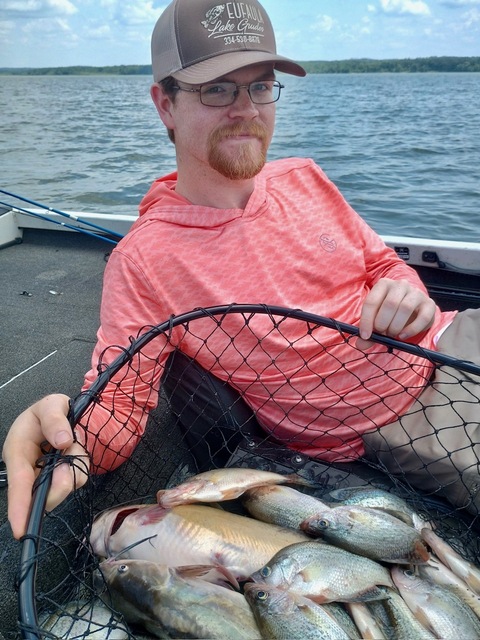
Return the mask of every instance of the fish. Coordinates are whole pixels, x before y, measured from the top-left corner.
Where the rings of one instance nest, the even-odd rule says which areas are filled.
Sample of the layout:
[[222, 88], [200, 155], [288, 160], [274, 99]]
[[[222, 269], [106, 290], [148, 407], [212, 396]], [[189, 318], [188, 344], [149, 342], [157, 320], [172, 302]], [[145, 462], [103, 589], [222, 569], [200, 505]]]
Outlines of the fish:
[[362, 640], [360, 633], [354, 621], [345, 608], [348, 604], [337, 603], [323, 603], [321, 606], [328, 614], [336, 620], [340, 627], [345, 630], [348, 636], [352, 640]]
[[360, 554], [377, 561], [399, 564], [417, 564], [425, 562], [429, 559], [430, 554], [420, 533], [410, 526], [389, 514], [365, 507], [347, 506], [340, 506], [326, 509], [321, 513], [306, 519], [301, 525], [301, 529], [311, 535], [323, 537], [326, 541], [337, 545], [351, 552]]
[[39, 622], [41, 630], [60, 640], [72, 640], [76, 638], [87, 638], [91, 640], [122, 640], [132, 637], [125, 626], [103, 602], [99, 601], [95, 602], [83, 600], [69, 602], [60, 610], [40, 617]]
[[473, 610], [476, 615], [480, 618], [480, 596], [470, 589], [466, 583], [460, 578], [449, 568], [436, 558], [432, 557], [426, 564], [419, 566], [419, 573], [420, 577], [428, 579], [437, 584], [450, 588]]
[[403, 599], [421, 624], [429, 630], [436, 638], [468, 640], [480, 638], [480, 621], [470, 608], [451, 590], [415, 575], [411, 570], [395, 566], [390, 569], [393, 580]]
[[364, 640], [387, 640], [387, 636], [379, 623], [366, 604], [357, 602], [355, 603], [347, 603], [345, 605], [361, 635], [359, 636]]
[[118, 560], [107, 559], [100, 563], [96, 583], [99, 590], [103, 579], [108, 587], [107, 594], [111, 599], [112, 605], [122, 613], [127, 622], [140, 625], [157, 637], [162, 638], [172, 637], [241, 640], [259, 640], [260, 634], [252, 612], [242, 593], [205, 581], [200, 577], [211, 567], [183, 567], [175, 568], [154, 562], [128, 559]]
[[215, 565], [224, 568], [238, 580], [245, 580], [255, 571], [262, 566], [280, 549], [290, 544], [309, 539], [304, 533], [261, 522], [249, 517], [236, 514], [205, 505], [180, 505], [171, 509], [166, 509], [156, 504], [114, 508], [102, 513], [94, 520], [89, 540], [94, 553], [101, 558], [117, 557], [148, 560], [175, 567], [186, 565]]
[[297, 474], [290, 474], [284, 475], [271, 472], [248, 468], [220, 468], [201, 473], [194, 476], [177, 486], [169, 489], [159, 490], [156, 495], [158, 504], [166, 508], [170, 508], [183, 504], [202, 502], [218, 502], [235, 499], [242, 495], [247, 489], [264, 485], [291, 483], [311, 484], [306, 480]]
[[301, 492], [291, 487], [275, 485], [269, 485], [248, 489], [242, 497], [242, 503], [248, 511], [254, 518], [281, 526], [299, 529], [302, 522], [307, 518], [328, 507], [325, 503], [313, 496]]
[[471, 562], [467, 561], [444, 540], [437, 534], [433, 531], [425, 528], [422, 532], [422, 537], [430, 547], [438, 558], [460, 578], [478, 595], [480, 595], [480, 569]]
[[270, 585], [251, 583], [244, 584], [245, 596], [252, 609], [263, 638], [267, 638], [273, 640], [301, 638], [303, 640], [349, 640], [350, 636], [324, 608], [308, 599]]
[[374, 614], [378, 613], [377, 605], [383, 607], [386, 618], [384, 625], [392, 630], [392, 635], [395, 640], [435, 640], [435, 636], [423, 626], [420, 622], [414, 615], [403, 599], [396, 590], [385, 587], [384, 590], [388, 597], [377, 603], [368, 603], [368, 607], [372, 610]]
[[379, 589], [377, 585], [394, 586], [387, 568], [374, 561], [328, 544], [319, 544], [315, 541], [308, 541], [288, 546], [276, 553], [269, 562], [251, 575], [250, 579], [254, 582], [261, 583], [289, 590], [295, 594], [307, 597], [318, 603], [362, 601], [373, 600], [386, 597]]
[[337, 489], [329, 492], [329, 496], [340, 503], [345, 506], [359, 506], [372, 508], [387, 512], [400, 519], [420, 532], [422, 528], [431, 528], [431, 524], [419, 513], [412, 508], [407, 501], [395, 494], [385, 490], [369, 485], [361, 485], [363, 486], [348, 487]]

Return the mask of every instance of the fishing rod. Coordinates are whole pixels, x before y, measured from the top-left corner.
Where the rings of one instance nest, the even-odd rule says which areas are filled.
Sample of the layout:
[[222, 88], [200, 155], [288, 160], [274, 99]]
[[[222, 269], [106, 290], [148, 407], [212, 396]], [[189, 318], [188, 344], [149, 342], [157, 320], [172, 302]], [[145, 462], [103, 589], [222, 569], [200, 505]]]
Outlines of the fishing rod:
[[117, 241], [105, 236], [71, 224], [51, 218], [42, 214], [25, 209], [21, 207], [11, 205], [0, 200], [0, 205], [6, 206], [13, 211], [23, 213], [46, 221], [87, 235], [93, 237], [97, 238], [116, 245]]
[[105, 228], [87, 220], [84, 220], [79, 217], [54, 208], [47, 206], [24, 197], [7, 191], [3, 189], [0, 189], [0, 193], [4, 194], [30, 204], [37, 207], [70, 219], [74, 221], [91, 227], [115, 237], [123, 238], [123, 235], [117, 232]]

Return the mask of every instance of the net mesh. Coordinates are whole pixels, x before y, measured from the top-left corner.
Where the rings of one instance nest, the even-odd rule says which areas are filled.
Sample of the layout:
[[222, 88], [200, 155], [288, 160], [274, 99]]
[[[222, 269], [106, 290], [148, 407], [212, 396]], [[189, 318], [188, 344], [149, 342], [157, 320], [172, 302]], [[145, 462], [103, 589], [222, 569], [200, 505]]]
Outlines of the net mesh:
[[[23, 633], [38, 637], [83, 637], [96, 631], [102, 638], [144, 638], [145, 631], [125, 627], [115, 611], [106, 611], [106, 618], [92, 620], [92, 606], [99, 604], [93, 577], [99, 561], [89, 545], [89, 534], [96, 513], [120, 505], [154, 502], [157, 490], [174, 486], [195, 473], [217, 467], [248, 467], [284, 473], [297, 472], [313, 485], [302, 490], [322, 498], [340, 487], [371, 485], [392, 491], [406, 500], [436, 527], [467, 560], [480, 563], [479, 522], [475, 500], [476, 487], [470, 478], [478, 476], [476, 425], [468, 417], [479, 410], [479, 367], [378, 336], [368, 350], [358, 350], [356, 328], [298, 311], [253, 305], [232, 305], [214, 310], [196, 310], [144, 330], [129, 346], [112, 346], [103, 353], [94, 384], [72, 401], [71, 420], [80, 437], [87, 433], [93, 473], [87, 484], [46, 516], [34, 537], [35, 553], [20, 567], [19, 584], [28, 579], [33, 565], [37, 568], [34, 592], [35, 614], [20, 623]], [[53, 454], [46, 452], [39, 465], [49, 461]]]

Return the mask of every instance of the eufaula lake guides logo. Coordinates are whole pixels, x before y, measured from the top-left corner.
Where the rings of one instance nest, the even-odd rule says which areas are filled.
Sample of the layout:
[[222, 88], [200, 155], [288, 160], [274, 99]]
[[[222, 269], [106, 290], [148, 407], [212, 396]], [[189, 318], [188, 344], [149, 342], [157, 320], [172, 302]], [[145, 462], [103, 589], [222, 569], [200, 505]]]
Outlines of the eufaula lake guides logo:
[[225, 38], [225, 44], [234, 44], [249, 43], [260, 44], [265, 30], [265, 21], [258, 7], [242, 2], [229, 2], [224, 4], [220, 4], [213, 7], [205, 14], [205, 20], [201, 23], [208, 32], [208, 38]]

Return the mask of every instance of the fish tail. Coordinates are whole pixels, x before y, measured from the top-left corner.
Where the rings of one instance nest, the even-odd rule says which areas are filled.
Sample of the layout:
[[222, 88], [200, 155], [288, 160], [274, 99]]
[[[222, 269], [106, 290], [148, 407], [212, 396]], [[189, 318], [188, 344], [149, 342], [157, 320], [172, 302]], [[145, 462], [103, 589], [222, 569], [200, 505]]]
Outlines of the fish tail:
[[297, 473], [293, 473], [285, 475], [285, 484], [295, 484], [299, 485], [313, 488], [317, 486], [315, 482], [307, 479]]

